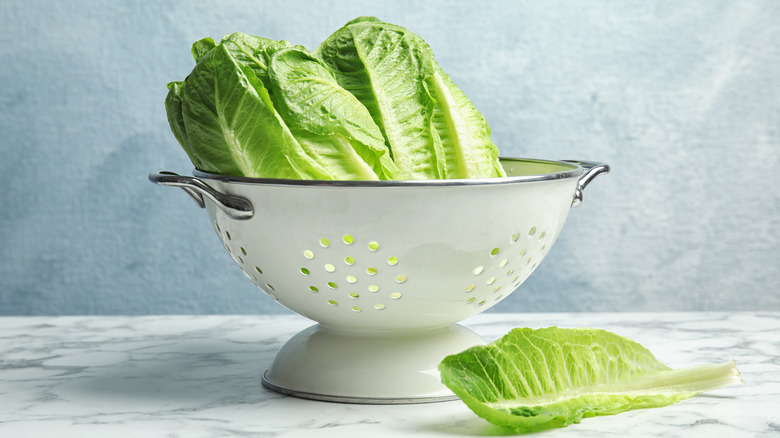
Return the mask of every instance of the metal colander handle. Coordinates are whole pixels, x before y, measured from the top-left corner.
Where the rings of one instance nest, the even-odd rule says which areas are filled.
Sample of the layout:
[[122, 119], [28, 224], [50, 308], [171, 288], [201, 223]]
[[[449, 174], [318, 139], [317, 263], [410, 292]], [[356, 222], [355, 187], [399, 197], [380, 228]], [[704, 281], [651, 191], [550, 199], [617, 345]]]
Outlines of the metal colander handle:
[[243, 220], [250, 219], [254, 214], [254, 210], [250, 202], [246, 199], [239, 197], [223, 194], [215, 190], [198, 178], [179, 175], [173, 172], [165, 171], [160, 171], [149, 174], [149, 180], [159, 185], [179, 187], [191, 196], [199, 207], [205, 208], [204, 196], [211, 200], [225, 213], [230, 217], [237, 220]]
[[597, 176], [603, 173], [608, 173], [610, 170], [610, 166], [605, 163], [588, 161], [570, 160], [562, 160], [562, 161], [576, 164], [582, 167], [584, 171], [582, 175], [579, 178], [573, 201], [571, 207], [576, 207], [581, 204], [583, 197], [583, 192], [586, 186]]

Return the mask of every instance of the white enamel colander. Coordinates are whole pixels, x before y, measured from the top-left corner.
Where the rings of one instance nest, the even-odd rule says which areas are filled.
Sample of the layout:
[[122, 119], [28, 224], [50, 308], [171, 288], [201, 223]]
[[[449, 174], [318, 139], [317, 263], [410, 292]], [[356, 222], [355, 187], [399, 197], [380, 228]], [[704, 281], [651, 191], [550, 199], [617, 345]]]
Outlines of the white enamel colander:
[[275, 391], [304, 398], [359, 403], [408, 403], [447, 400], [455, 397], [440, 381], [436, 366], [446, 356], [484, 342], [478, 335], [455, 323], [495, 305], [517, 288], [541, 262], [557, 238], [571, 207], [580, 204], [584, 187], [598, 174], [610, 171], [605, 163], [501, 158], [508, 177], [468, 180], [382, 181], [317, 181], [257, 179], [224, 176], [195, 171], [195, 178], [162, 171], [149, 176], [157, 184], [182, 187], [207, 211], [212, 225], [227, 251], [246, 276], [273, 300], [317, 323], [285, 343], [263, 376], [263, 384]]

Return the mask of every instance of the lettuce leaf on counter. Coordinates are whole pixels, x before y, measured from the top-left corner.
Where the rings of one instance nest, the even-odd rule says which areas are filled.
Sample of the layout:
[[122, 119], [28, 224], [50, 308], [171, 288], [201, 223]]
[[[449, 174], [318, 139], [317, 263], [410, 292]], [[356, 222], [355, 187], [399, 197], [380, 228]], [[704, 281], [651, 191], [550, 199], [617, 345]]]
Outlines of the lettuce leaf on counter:
[[488, 345], [474, 347], [444, 359], [439, 366], [443, 382], [479, 416], [496, 425], [519, 432], [529, 432], [570, 425], [586, 417], [615, 414], [633, 409], [665, 406], [706, 391], [741, 382], [740, 375], [733, 362], [703, 365], [674, 370], [662, 363], [649, 351], [638, 343], [604, 330], [588, 329], [564, 329], [554, 327], [535, 330], [527, 328], [515, 329], [502, 338]]

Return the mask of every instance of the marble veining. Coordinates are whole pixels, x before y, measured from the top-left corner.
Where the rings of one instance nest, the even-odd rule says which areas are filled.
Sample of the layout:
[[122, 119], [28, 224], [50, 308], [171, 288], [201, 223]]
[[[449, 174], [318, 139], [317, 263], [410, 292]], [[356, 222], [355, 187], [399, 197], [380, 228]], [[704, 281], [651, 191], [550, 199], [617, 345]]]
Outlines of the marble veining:
[[[459, 401], [422, 405], [379, 406], [326, 403], [286, 397], [262, 388], [259, 377], [278, 349], [289, 337], [313, 323], [295, 315], [269, 315], [261, 316], [23, 317], [0, 317], [0, 437], [243, 437], [304, 437], [399, 436], [424, 437], [501, 435], [502, 431], [481, 420]], [[713, 437], [780, 437], [780, 313], [611, 313], [481, 314], [462, 323], [490, 341], [514, 327], [599, 327], [641, 342], [672, 368], [734, 359], [743, 376], [744, 385], [723, 388], [664, 408], [632, 411], [614, 416], [587, 419], [571, 427], [545, 432], [545, 436], [609, 437], [616, 436]]]

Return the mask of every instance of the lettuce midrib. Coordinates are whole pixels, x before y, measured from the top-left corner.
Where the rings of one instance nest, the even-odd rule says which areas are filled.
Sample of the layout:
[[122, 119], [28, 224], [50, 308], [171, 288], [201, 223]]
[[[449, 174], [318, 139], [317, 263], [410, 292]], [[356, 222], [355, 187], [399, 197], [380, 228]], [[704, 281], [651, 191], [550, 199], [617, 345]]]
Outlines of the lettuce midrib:
[[683, 394], [695, 394], [722, 387], [728, 384], [743, 382], [733, 360], [723, 363], [702, 365], [676, 370], [671, 369], [654, 372], [650, 375], [639, 377], [628, 377], [613, 383], [599, 384], [567, 389], [537, 396], [512, 399], [503, 399], [493, 402], [483, 402], [486, 406], [496, 409], [505, 410], [525, 406], [547, 406], [582, 397], [592, 396], [621, 397], [673, 396]]

